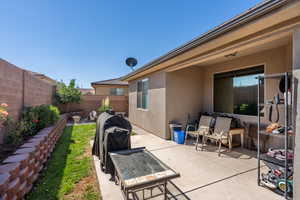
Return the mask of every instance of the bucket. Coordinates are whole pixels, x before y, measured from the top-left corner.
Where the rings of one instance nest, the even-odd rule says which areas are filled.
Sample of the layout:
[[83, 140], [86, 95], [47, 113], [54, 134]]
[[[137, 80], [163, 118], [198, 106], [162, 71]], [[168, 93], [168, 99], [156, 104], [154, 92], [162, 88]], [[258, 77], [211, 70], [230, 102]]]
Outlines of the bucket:
[[171, 132], [170, 136], [171, 134], [171, 140], [174, 141], [174, 131], [178, 131], [182, 130], [182, 125], [180, 124], [171, 123], [173, 124], [169, 124], [170, 128], [170, 134]]
[[175, 142], [178, 144], [184, 144], [185, 136], [185, 132], [181, 130], [180, 131], [178, 130], [174, 130], [174, 137], [173, 137]]

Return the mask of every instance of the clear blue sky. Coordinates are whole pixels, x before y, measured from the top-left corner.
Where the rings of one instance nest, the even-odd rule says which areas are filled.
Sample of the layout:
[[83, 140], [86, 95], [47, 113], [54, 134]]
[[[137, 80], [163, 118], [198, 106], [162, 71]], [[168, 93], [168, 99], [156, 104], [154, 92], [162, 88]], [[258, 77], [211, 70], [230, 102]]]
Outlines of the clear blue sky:
[[0, 14], [0, 57], [22, 68], [46, 74], [54, 79], [68, 81], [73, 78], [77, 80], [80, 86], [91, 87], [89, 82], [118, 77], [131, 72], [124, 62], [127, 57], [132, 56], [138, 59], [138, 67], [203, 33], [258, 3], [260, 0], [165, 0], [41, 0], [7, 0], [1, 1]]

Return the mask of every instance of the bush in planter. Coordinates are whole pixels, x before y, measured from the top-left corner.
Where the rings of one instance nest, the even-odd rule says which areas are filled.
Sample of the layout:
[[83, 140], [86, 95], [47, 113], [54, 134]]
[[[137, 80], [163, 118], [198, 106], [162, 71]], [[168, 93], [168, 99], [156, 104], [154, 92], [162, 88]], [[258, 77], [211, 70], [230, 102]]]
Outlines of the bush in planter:
[[25, 108], [22, 114], [22, 120], [21, 120], [24, 125], [24, 135], [27, 136], [31, 136], [36, 134], [38, 130], [38, 118], [39, 118], [37, 110], [33, 107], [28, 107], [26, 108]]
[[9, 106], [5, 103], [1, 103], [3, 104], [0, 104], [0, 127], [1, 127], [3, 123], [7, 120], [8, 116], [7, 107]]
[[36, 114], [37, 113], [38, 118], [37, 125], [38, 129], [42, 129], [46, 127], [50, 126], [56, 123], [59, 118], [59, 111], [57, 107], [50, 105], [43, 105], [35, 107], [34, 106], [33, 110]]
[[15, 146], [19, 145], [23, 141], [23, 137], [22, 134], [24, 130], [24, 126], [22, 122], [15, 122], [12, 118], [8, 117], [6, 121], [5, 121], [3, 125], [4, 125], [5, 129], [4, 136], [4, 143], [7, 145], [15, 147]]
[[24, 135], [28, 136], [32, 136], [36, 134], [37, 134], [37, 132], [46, 127], [50, 126], [54, 124], [58, 121], [59, 117], [59, 112], [58, 108], [52, 105], [39, 105], [41, 106], [30, 107], [26, 108], [23, 113], [22, 118], [22, 122], [24, 125]]
[[4, 134], [4, 144], [14, 147], [20, 144], [22, 141], [23, 140], [22, 133], [24, 129], [23, 128], [23, 124], [19, 122], [15, 122], [9, 115], [7, 111], [7, 109], [8, 105], [6, 103], [2, 103], [1, 105], [0, 103], [0, 129], [1, 127]]

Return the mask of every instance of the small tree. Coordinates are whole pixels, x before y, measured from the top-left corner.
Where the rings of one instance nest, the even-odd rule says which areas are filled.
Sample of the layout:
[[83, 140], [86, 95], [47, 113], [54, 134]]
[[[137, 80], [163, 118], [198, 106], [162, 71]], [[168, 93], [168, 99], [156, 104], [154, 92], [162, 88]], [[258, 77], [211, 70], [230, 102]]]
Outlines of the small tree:
[[80, 92], [79, 88], [75, 87], [75, 79], [72, 79], [69, 84], [68, 87], [65, 83], [61, 82], [58, 84], [56, 94], [56, 99], [58, 103], [67, 105], [67, 111], [69, 111], [68, 108], [68, 104], [71, 103], [76, 103], [80, 102], [81, 98], [81, 90]]
[[98, 109], [98, 112], [102, 112], [101, 113], [111, 109], [113, 108], [110, 106], [110, 102], [109, 97], [104, 98], [106, 99], [102, 99], [102, 101], [101, 105]]

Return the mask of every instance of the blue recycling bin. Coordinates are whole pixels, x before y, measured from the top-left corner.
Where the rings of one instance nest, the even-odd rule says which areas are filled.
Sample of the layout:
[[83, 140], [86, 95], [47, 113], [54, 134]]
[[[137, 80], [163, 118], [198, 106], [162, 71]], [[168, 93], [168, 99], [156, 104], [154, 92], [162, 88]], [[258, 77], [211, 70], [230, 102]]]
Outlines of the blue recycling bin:
[[185, 132], [181, 130], [174, 130], [174, 137], [173, 137], [175, 142], [178, 144], [184, 144], [185, 136]]

